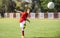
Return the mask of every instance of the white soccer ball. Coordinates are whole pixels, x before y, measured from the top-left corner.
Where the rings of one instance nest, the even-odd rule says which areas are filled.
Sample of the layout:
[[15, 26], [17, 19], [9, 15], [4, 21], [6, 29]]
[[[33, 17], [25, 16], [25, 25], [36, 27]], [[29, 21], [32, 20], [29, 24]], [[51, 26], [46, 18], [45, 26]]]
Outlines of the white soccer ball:
[[55, 5], [54, 6], [54, 2], [49, 2], [47, 6], [49, 9], [53, 9]]

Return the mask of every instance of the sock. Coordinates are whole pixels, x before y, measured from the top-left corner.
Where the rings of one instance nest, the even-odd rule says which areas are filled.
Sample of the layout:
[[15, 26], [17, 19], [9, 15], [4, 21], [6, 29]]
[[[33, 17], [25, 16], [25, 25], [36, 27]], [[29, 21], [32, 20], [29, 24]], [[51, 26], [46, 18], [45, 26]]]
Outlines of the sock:
[[22, 36], [24, 36], [24, 27], [22, 30]]
[[22, 36], [24, 36], [24, 31], [22, 31]]

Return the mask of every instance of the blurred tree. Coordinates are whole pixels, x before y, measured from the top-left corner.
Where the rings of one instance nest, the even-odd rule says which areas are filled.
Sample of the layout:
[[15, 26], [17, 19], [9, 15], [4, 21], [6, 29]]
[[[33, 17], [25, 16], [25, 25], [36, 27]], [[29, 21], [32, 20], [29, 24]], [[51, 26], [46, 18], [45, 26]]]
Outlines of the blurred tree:
[[14, 12], [16, 5], [14, 1], [10, 0], [6, 3], [9, 3], [7, 4], [8, 10], [6, 11], [10, 12]]
[[49, 1], [50, 2], [52, 0], [40, 0], [41, 2], [41, 8], [42, 6], [41, 11], [48, 11], [47, 5]]
[[2, 4], [2, 0], [0, 0], [0, 7]]
[[[56, 11], [60, 11], [60, 0], [40, 0], [41, 2], [41, 10], [44, 11], [51, 11], [49, 12]], [[53, 9], [48, 9], [47, 6], [48, 2], [52, 2], [51, 1], [55, 3], [55, 8]]]
[[32, 0], [32, 10], [30, 11], [38, 13], [36, 12], [40, 11], [41, 8], [41, 4], [40, 0]]
[[55, 5], [55, 10], [59, 12], [60, 12], [60, 0], [56, 0], [54, 1]]
[[1, 13], [2, 5], [2, 0], [0, 0], [0, 11]]
[[[34, 11], [39, 11], [37, 10], [42, 11], [59, 11], [60, 13], [60, 0], [32, 0], [32, 3], [27, 5], [29, 6], [27, 7], [32, 8], [33, 11], [36, 10]], [[0, 12], [1, 10], [1, 9], [5, 9], [5, 11], [9, 9], [8, 7], [9, 3], [9, 0], [0, 0]], [[52, 1], [55, 3], [55, 8], [53, 9], [48, 9], [47, 6], [48, 2], [49, 2]], [[20, 4], [16, 6], [20, 6], [21, 3], [18, 3]], [[34, 4], [34, 1], [36, 1], [36, 4]], [[12, 0], [15, 1], [17, 0]], [[18, 0], [21, 1], [23, 0]], [[23, 8], [22, 6], [21, 9]], [[23, 4], [24, 6], [24, 3]], [[25, 6], [26, 6], [26, 5], [25, 4]], [[32, 4], [32, 7], [31, 6]]]

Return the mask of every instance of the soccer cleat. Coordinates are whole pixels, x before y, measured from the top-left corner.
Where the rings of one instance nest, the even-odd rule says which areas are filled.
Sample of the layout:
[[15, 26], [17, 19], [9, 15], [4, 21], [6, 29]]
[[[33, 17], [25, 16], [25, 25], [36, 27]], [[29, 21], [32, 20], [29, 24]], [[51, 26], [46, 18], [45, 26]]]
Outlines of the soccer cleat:
[[24, 36], [21, 37], [24, 38]]

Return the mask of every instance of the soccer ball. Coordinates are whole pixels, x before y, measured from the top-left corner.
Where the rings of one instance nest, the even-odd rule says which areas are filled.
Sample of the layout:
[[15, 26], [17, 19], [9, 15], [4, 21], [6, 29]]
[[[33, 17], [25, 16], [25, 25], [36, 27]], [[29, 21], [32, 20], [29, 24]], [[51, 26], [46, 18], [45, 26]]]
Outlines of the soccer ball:
[[47, 6], [49, 9], [53, 9], [55, 5], [54, 6], [54, 2], [49, 2], [47, 5]]

